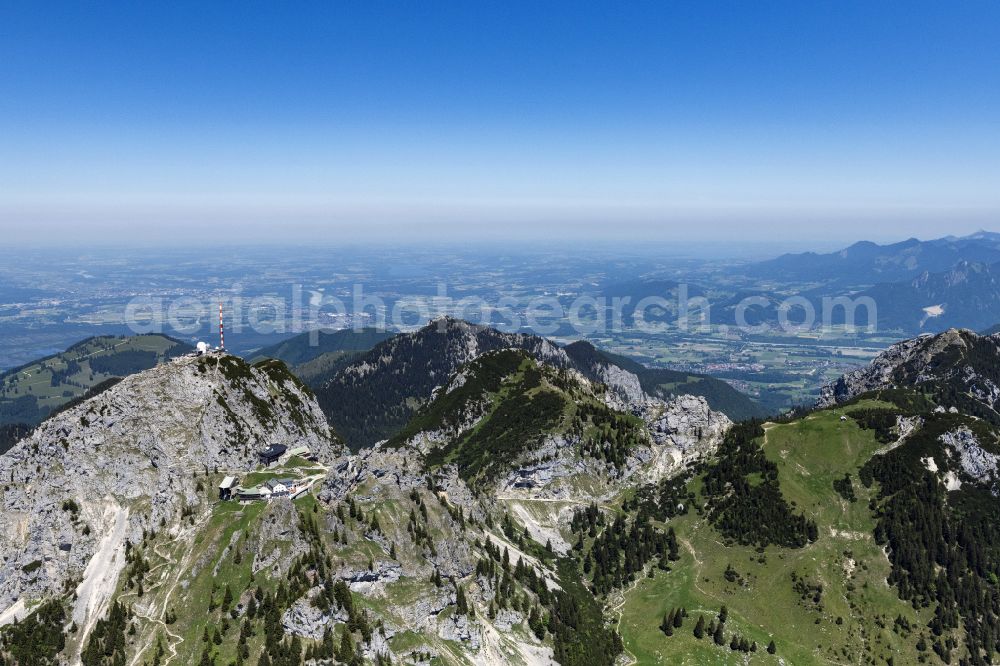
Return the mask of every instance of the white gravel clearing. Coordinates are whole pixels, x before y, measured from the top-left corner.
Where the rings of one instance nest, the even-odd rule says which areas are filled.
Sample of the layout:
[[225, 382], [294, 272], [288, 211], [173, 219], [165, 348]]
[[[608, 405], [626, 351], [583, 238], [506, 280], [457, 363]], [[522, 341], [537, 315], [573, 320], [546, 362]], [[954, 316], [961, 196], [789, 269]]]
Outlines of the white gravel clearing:
[[[119, 575], [125, 564], [125, 534], [128, 523], [128, 509], [122, 507], [110, 498], [105, 500], [102, 518], [102, 526], [106, 531], [87, 567], [82, 581], [76, 590], [77, 600], [73, 610], [73, 620], [80, 628], [79, 645], [83, 645], [90, 632], [106, 611], [111, 597], [116, 588]], [[74, 657], [73, 664], [80, 664], [80, 654]]]

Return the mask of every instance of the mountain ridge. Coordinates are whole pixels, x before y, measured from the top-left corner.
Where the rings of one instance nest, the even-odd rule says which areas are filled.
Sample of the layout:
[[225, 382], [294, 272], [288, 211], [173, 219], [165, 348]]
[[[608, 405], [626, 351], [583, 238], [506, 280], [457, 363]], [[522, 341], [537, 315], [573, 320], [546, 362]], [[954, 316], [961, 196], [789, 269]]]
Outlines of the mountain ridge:
[[724, 381], [710, 375], [683, 372], [667, 369], [646, 367], [639, 362], [624, 356], [600, 350], [586, 341], [577, 341], [563, 348], [590, 379], [600, 379], [600, 372], [592, 369], [597, 366], [610, 364], [635, 375], [639, 381], [639, 388], [648, 395], [664, 399], [685, 395], [703, 396], [713, 410], [725, 413], [732, 421], [740, 421], [752, 418], [763, 418], [769, 415], [762, 406]]
[[1000, 425], [1000, 374], [997, 370], [997, 362], [1000, 357], [1000, 339], [996, 336], [983, 336], [967, 329], [950, 329], [934, 336], [929, 334], [895, 344], [874, 359], [869, 365], [849, 373], [836, 382], [823, 388], [817, 406], [825, 407], [853, 400], [863, 394], [901, 386], [917, 388], [925, 386], [930, 395], [940, 403], [948, 402], [948, 406]]
[[[398, 335], [380, 344], [336, 373], [331, 379], [315, 387], [316, 393], [334, 428], [356, 449], [393, 437], [431, 396], [432, 392], [464, 364], [482, 353], [507, 348], [525, 349], [543, 364], [576, 369], [588, 377], [606, 383], [612, 390], [633, 401], [638, 400], [643, 392], [642, 378], [619, 364], [634, 368], [637, 364], [612, 357], [582, 341], [563, 348], [543, 338], [529, 334], [504, 332], [451, 318], [441, 318], [413, 333]], [[705, 385], [685, 380], [675, 391], [666, 391], [663, 380], [679, 380], [680, 376], [667, 371], [649, 370], [643, 373], [648, 385], [662, 397], [682, 394], [680, 387], [689, 388], [695, 394], [711, 388], [709, 400], [719, 410], [734, 409], [737, 417], [762, 415], [752, 401], [722, 382], [706, 379]], [[377, 423], [363, 423], [373, 414], [378, 414]], [[407, 362], [393, 363], [403, 357]]]
[[912, 238], [899, 242], [881, 245], [868, 241], [860, 241], [846, 248], [830, 253], [811, 252], [785, 255], [751, 265], [748, 274], [807, 282], [831, 280], [838, 283], [868, 284], [905, 281], [925, 272], [935, 273], [949, 270], [960, 261], [987, 263], [1000, 262], [1000, 239], [994, 234], [982, 232], [964, 237], [946, 237], [924, 241]]
[[[230, 644], [198, 640], [206, 613], [225, 626], [217, 604], [243, 613], [256, 593], [282, 628], [279, 634], [256, 630], [246, 649], [275, 654], [308, 640], [310, 649], [327, 655], [328, 628], [348, 624], [341, 641], [353, 641], [368, 661], [398, 650], [399, 622], [427, 641], [425, 649], [450, 663], [465, 663], [456, 655], [472, 654], [491, 663], [589, 663], [598, 654], [606, 665], [620, 652], [616, 633], [605, 625], [601, 607], [567, 557], [570, 548], [558, 530], [565, 506], [529, 523], [542, 544], [515, 528], [505, 508], [486, 497], [546, 450], [548, 434], [528, 444], [523, 456], [507, 456], [511, 468], [479, 485], [458, 466], [408, 447], [375, 447], [348, 456], [334, 438], [312, 394], [277, 360], [251, 364], [221, 353], [179, 358], [133, 376], [48, 420], [0, 459], [0, 473], [13, 483], [3, 492], [3, 550], [19, 554], [0, 567], [3, 623], [16, 616], [24, 621], [0, 631], [12, 649], [22, 649], [20, 629], [40, 620], [31, 611], [36, 599], [65, 608], [78, 629], [66, 635], [66, 649], [74, 663], [101, 664], [107, 658], [155, 653], [190, 663], [200, 654], [235, 654]], [[562, 479], [567, 493], [623, 465], [614, 449], [641, 453], [628, 467], [657, 480], [684, 457], [684, 446], [709, 451], [730, 422], [718, 414], [703, 432], [695, 420], [711, 415], [703, 399], [665, 409], [662, 402], [637, 394], [641, 404], [630, 404], [628, 392], [589, 380], [565, 364], [566, 354], [552, 344], [524, 338], [526, 351], [507, 347], [475, 354], [445, 381], [434, 400], [446, 400], [452, 391], [484, 381], [478, 369], [495, 357], [507, 359], [497, 379], [561, 393], [559, 412], [579, 402], [608, 423], [577, 443], [596, 467], [568, 465], [558, 474], [538, 477], [533, 487], [508, 488], [522, 502], [529, 502]], [[267, 443], [306, 445], [328, 465], [305, 467], [324, 485], [315, 495], [242, 505], [211, 499], [221, 475], [236, 474], [254, 480], [296, 473], [289, 462], [272, 473], [255, 465], [257, 450]], [[493, 420], [512, 427], [524, 414], [504, 389], [488, 398], [504, 413]], [[396, 595], [397, 583], [408, 586], [407, 601], [396, 599], [387, 609], [350, 610], [373, 594]], [[481, 333], [463, 323], [445, 322], [459, 341]], [[117, 616], [137, 625], [134, 637], [117, 637]], [[253, 591], [253, 579], [274, 581], [279, 593]], [[651, 431], [649, 439], [615, 434], [626, 426]], [[31, 521], [30, 538], [10, 526], [24, 517]], [[631, 410], [655, 409], [652, 419], [639, 420]], [[179, 603], [201, 610], [174, 616]], [[535, 344], [555, 363], [541, 364]], [[227, 581], [226, 600], [215, 576]], [[71, 588], [77, 596], [58, 601]]]
[[994, 323], [995, 315], [989, 314], [1000, 309], [1000, 263], [987, 264], [962, 260], [945, 271], [936, 272], [924, 271], [909, 281], [879, 284], [856, 295], [871, 298], [878, 306], [878, 325], [882, 330], [926, 331], [937, 332], [958, 326], [975, 329], [988, 327]]
[[[1000, 570], [1000, 533], [992, 526], [1000, 506], [1000, 417], [995, 410], [1000, 339], [957, 329], [900, 343], [830, 389], [819, 407], [766, 423], [754, 420], [733, 424], [701, 398], [648, 396], [628, 359], [605, 365], [603, 353], [584, 343], [562, 348], [530, 337], [512, 338], [452, 320], [442, 322], [444, 346], [418, 334], [377, 349], [354, 373], [380, 379], [436, 368], [429, 397], [413, 408], [398, 436], [352, 454], [336, 439], [313, 393], [277, 360], [252, 365], [224, 354], [184, 357], [132, 376], [47, 421], [0, 459], [0, 476], [10, 479], [0, 498], [0, 547], [14, 555], [0, 565], [0, 654], [26, 654], [26, 637], [53, 628], [66, 643], [44, 649], [86, 666], [155, 659], [171, 664], [239, 661], [294, 665], [414, 663], [611, 666], [628, 657], [640, 663], [887, 663], [986, 663], [1000, 619], [988, 609], [1000, 591], [992, 573]], [[234, 473], [245, 488], [288, 477], [306, 479], [316, 487], [293, 499], [218, 501], [217, 484]], [[254, 458], [268, 442], [297, 446], [305, 441], [321, 462], [292, 458], [264, 468]], [[444, 347], [458, 367], [444, 375], [449, 360], [431, 357]]]

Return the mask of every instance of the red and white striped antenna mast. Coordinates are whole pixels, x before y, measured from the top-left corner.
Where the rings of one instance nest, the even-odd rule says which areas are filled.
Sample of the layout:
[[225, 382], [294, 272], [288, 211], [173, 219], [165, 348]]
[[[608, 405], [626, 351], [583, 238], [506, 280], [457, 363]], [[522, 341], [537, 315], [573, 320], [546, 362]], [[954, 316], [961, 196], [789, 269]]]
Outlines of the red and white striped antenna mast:
[[219, 303], [219, 337], [220, 341], [219, 350], [225, 350], [224, 337], [223, 309], [223, 305], [221, 301]]

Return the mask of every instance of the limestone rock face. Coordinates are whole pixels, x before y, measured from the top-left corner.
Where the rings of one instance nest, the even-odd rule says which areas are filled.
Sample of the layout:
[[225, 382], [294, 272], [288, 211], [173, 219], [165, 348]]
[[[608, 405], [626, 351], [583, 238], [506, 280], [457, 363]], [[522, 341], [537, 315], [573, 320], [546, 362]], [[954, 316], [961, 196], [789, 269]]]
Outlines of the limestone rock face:
[[520, 624], [524, 619], [521, 613], [510, 609], [500, 609], [494, 622], [495, 627], [501, 631], [508, 631], [512, 628]]
[[596, 378], [608, 387], [614, 395], [621, 400], [624, 405], [642, 405], [650, 400], [643, 390], [638, 376], [613, 364], [596, 364], [593, 369]]
[[438, 635], [445, 640], [460, 642], [464, 644], [469, 648], [475, 650], [479, 648], [482, 641], [481, 632], [481, 628], [476, 622], [471, 622], [466, 615], [453, 614], [448, 617], [439, 623]]
[[246, 471], [253, 467], [258, 449], [271, 444], [310, 447], [322, 460], [330, 460], [342, 450], [310, 392], [277, 361], [254, 366], [228, 354], [183, 357], [125, 379], [99, 395], [50, 418], [0, 458], [0, 554], [0, 612], [20, 600], [36, 599], [61, 591], [65, 580], [80, 580], [78, 608], [84, 616], [101, 610], [101, 600], [108, 598], [123, 564], [124, 541], [141, 541], [143, 529], [159, 529], [161, 519], [168, 524], [178, 519], [182, 507], [203, 503], [206, 492], [198, 492], [194, 474], [209, 470]]
[[422, 487], [427, 482], [421, 457], [408, 448], [387, 448], [378, 446], [373, 448], [363, 450], [354, 455], [340, 457], [335, 461], [318, 497], [325, 502], [341, 501], [363, 484], [367, 484], [368, 495], [377, 495], [379, 486], [393, 490], [393, 494], [404, 494], [415, 488]]
[[[405, 503], [413, 491], [427, 491], [428, 478], [421, 453], [409, 447], [393, 448], [378, 446], [337, 460], [317, 496], [324, 505], [333, 506], [349, 497], [363, 503]], [[387, 584], [398, 580], [401, 576], [428, 577], [436, 570], [444, 577], [457, 578], [467, 576], [474, 569], [476, 560], [466, 540], [457, 538], [436, 539], [434, 552], [427, 552], [421, 562], [408, 562], [406, 568], [375, 557], [374, 568], [345, 567], [338, 575], [348, 581], [354, 591], [377, 592]], [[452, 467], [445, 467], [434, 475], [435, 493], [453, 505], [462, 507], [467, 518], [484, 519], [485, 513], [481, 503], [474, 499], [471, 492]], [[405, 524], [384, 523], [379, 533], [370, 532], [365, 535], [368, 540], [379, 544], [387, 558], [393, 545], [412, 541]], [[460, 527], [454, 518], [446, 513], [434, 527], [448, 533], [457, 533]]]
[[252, 569], [255, 574], [262, 573], [274, 577], [280, 577], [287, 573], [290, 565], [297, 557], [309, 551], [309, 545], [298, 527], [299, 517], [289, 498], [278, 498], [269, 502], [263, 512], [260, 523], [260, 530], [255, 534], [252, 551], [254, 552]]
[[716, 446], [732, 424], [731, 420], [723, 414], [711, 410], [706, 399], [700, 396], [684, 395], [667, 402], [652, 403], [643, 413], [656, 443], [675, 446], [685, 452]]
[[851, 372], [822, 389], [817, 406], [826, 407], [848, 401], [865, 392], [896, 387], [905, 387], [929, 381], [947, 382], [992, 409], [1000, 408], [1000, 389], [995, 378], [994, 368], [1000, 360], [1000, 335], [982, 336], [964, 329], [951, 329], [937, 335], [925, 335], [895, 344], [879, 355], [868, 365]]
[[369, 594], [378, 587], [398, 581], [402, 575], [402, 568], [398, 563], [392, 562], [378, 561], [372, 569], [358, 569], [346, 568], [338, 572], [338, 576], [349, 583], [351, 590], [357, 592], [363, 592]]
[[313, 604], [312, 600], [318, 592], [318, 588], [313, 588], [307, 596], [295, 601], [289, 609], [282, 616], [282, 625], [286, 632], [314, 640], [321, 640], [326, 629], [337, 623], [342, 623], [348, 620], [347, 613], [342, 609], [331, 609], [325, 612], [321, 610]]
[[666, 402], [643, 394], [638, 403], [629, 404], [626, 409], [641, 416], [645, 422], [649, 436], [648, 442], [633, 449], [623, 467], [618, 469], [577, 453], [579, 438], [560, 434], [548, 437], [541, 446], [526, 455], [498, 486], [500, 493], [528, 499], [559, 499], [579, 501], [604, 500], [613, 496], [630, 484], [653, 482], [680, 471], [684, 466], [714, 452], [732, 423], [724, 414], [712, 411], [703, 397], [685, 395]]
[[948, 449], [950, 455], [957, 460], [958, 464], [963, 472], [974, 481], [992, 488], [995, 494], [998, 472], [998, 464], [1000, 457], [985, 450], [980, 444], [975, 434], [966, 426], [940, 435], [940, 440]]
[[654, 444], [650, 449], [649, 461], [641, 471], [646, 481], [654, 482], [677, 473], [687, 466], [715, 453], [733, 422], [724, 414], [711, 410], [704, 397], [684, 395], [667, 402], [658, 401], [648, 404], [643, 413], [643, 417], [651, 434]]

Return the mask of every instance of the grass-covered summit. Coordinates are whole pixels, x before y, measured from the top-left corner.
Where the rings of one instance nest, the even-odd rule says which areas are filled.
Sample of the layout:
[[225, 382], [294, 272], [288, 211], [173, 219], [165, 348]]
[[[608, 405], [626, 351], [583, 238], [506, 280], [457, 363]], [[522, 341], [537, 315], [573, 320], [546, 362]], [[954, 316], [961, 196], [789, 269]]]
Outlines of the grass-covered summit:
[[[507, 349], [482, 355], [462, 368], [425, 408], [421, 410], [391, 443], [419, 442], [424, 434], [422, 445], [427, 451], [427, 464], [432, 468], [446, 464], [455, 465], [463, 479], [476, 486], [492, 484], [515, 467], [556, 455], [559, 448], [569, 448], [577, 455], [591, 458], [612, 469], [623, 468], [634, 447], [651, 442], [640, 418], [611, 410], [602, 399], [607, 387], [588, 382], [571, 370], [540, 364], [524, 350]], [[550, 440], [556, 439], [560, 447], [544, 446]]]

